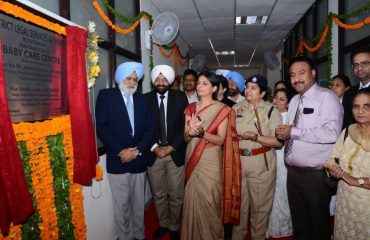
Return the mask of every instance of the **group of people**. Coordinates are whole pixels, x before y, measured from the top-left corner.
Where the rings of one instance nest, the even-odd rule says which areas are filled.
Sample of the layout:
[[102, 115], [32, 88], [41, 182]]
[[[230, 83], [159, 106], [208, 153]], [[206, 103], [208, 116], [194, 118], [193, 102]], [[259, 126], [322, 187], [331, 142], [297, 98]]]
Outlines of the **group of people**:
[[[153, 90], [143, 95], [136, 90], [144, 71], [142, 63], [126, 62], [119, 65], [115, 74], [116, 88], [101, 90], [96, 103], [96, 116], [97, 134], [106, 147], [108, 179], [112, 190], [116, 231], [119, 239], [144, 239], [145, 181], [148, 176], [159, 226], [153, 235], [153, 239], [161, 239], [167, 232], [172, 239], [245, 239], [250, 226], [253, 240], [294, 235], [294, 239], [330, 239], [331, 235], [329, 207], [332, 191], [326, 183], [330, 176], [339, 180], [335, 218], [334, 239], [370, 239], [370, 209], [368, 205], [370, 198], [370, 48], [366, 46], [355, 51], [351, 56], [353, 73], [361, 83], [357, 86], [350, 87], [349, 79], [342, 75], [333, 77], [333, 90], [321, 87], [315, 82], [316, 74], [312, 60], [303, 56], [292, 59], [289, 65], [289, 83], [282, 81], [276, 84], [272, 103], [265, 100], [269, 81], [261, 75], [253, 75], [246, 79], [239, 72], [223, 70], [205, 71], [198, 74], [190, 68], [184, 72], [182, 84], [184, 91], [174, 90], [175, 72], [169, 65], [156, 65], [151, 72]], [[293, 98], [290, 86], [297, 92]]]

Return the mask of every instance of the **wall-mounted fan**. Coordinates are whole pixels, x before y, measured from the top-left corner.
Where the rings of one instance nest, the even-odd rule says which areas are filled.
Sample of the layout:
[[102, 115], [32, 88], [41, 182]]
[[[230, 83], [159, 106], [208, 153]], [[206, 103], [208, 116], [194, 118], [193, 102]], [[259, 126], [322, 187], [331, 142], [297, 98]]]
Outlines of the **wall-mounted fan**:
[[201, 54], [197, 54], [193, 59], [191, 59], [190, 67], [194, 70], [198, 72], [202, 71], [205, 67], [207, 62], [206, 56]]
[[273, 70], [277, 70], [280, 66], [280, 61], [278, 57], [275, 53], [271, 52], [265, 52], [264, 55], [264, 62], [266, 65], [268, 69]]
[[174, 44], [178, 35], [179, 31], [179, 22], [178, 18], [174, 13], [170, 12], [163, 12], [156, 17], [153, 23], [152, 28], [151, 30], [147, 30], [145, 33], [145, 47], [150, 50], [151, 43], [150, 45], [151, 38], [154, 43], [155, 43], [159, 45], [165, 45], [170, 46]]

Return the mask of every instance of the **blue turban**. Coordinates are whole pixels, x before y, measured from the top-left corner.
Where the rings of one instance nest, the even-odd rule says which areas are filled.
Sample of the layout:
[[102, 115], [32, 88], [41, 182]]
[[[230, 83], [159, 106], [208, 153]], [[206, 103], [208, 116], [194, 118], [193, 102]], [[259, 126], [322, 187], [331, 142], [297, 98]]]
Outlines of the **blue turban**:
[[144, 72], [144, 68], [142, 64], [138, 62], [127, 62], [120, 64], [117, 68], [115, 74], [115, 80], [118, 85], [130, 75], [134, 72], [138, 75], [137, 76], [139, 81], [143, 76]]
[[243, 76], [238, 72], [234, 71], [229, 72], [226, 76], [226, 79], [229, 80], [231, 80], [235, 82], [238, 87], [239, 91], [239, 92], [243, 92], [243, 91], [245, 87], [245, 80]]

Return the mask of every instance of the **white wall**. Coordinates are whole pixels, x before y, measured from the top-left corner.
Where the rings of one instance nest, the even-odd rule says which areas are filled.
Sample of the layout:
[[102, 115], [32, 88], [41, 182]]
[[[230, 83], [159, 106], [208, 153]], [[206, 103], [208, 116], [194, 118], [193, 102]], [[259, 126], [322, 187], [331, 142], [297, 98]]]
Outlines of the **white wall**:
[[[141, 48], [142, 62], [145, 68], [145, 72], [143, 82], [143, 93], [150, 91], [150, 83], [151, 81], [150, 76], [149, 57], [150, 51], [145, 48], [145, 31], [149, 29], [149, 21], [145, 20], [141, 20], [140, 28], [141, 34]], [[153, 60], [154, 66], [162, 64], [171, 65], [174, 69], [173, 55], [168, 59], [162, 56], [159, 51], [157, 46], [153, 45], [154, 48], [153, 53]], [[152, 4], [152, 1], [146, 0], [140, 0], [140, 5], [141, 11], [145, 11], [152, 15], [153, 19], [160, 14], [159, 10]], [[176, 43], [179, 47], [180, 51], [185, 56], [189, 49], [187, 45], [183, 40], [180, 34], [177, 39]], [[179, 63], [178, 66], [178, 74], [182, 75], [182, 74], [187, 67], [183, 68]]]
[[114, 226], [114, 215], [112, 201], [112, 195], [110, 187], [106, 170], [106, 155], [102, 155], [100, 159], [99, 165], [101, 165], [103, 169], [103, 180], [99, 182], [93, 181], [92, 187], [83, 187], [84, 203], [85, 220], [87, 227], [87, 239], [92, 240], [100, 240], [104, 239], [108, 240], [112, 240], [116, 239], [116, 236]]

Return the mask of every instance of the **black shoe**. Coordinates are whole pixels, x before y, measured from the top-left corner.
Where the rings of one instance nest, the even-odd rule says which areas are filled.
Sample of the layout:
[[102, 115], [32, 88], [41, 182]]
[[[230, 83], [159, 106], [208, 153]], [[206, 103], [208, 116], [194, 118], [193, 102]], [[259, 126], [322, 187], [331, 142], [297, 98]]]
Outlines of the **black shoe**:
[[164, 227], [160, 227], [154, 232], [153, 237], [153, 239], [156, 240], [161, 239], [168, 231], [168, 229]]
[[172, 240], [180, 240], [180, 235], [178, 231], [169, 231], [171, 239]]

